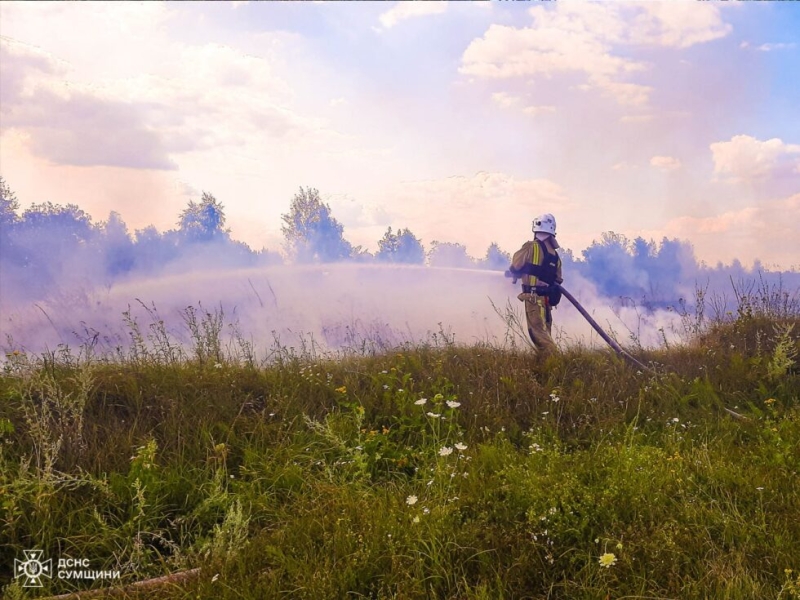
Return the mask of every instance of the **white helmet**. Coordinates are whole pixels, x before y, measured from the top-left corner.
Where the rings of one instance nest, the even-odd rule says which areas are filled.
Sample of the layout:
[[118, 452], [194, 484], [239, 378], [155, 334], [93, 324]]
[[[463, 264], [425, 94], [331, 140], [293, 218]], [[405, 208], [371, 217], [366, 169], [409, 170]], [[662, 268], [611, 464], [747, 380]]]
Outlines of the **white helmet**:
[[550, 234], [554, 236], [556, 235], [556, 222], [554, 216], [548, 213], [536, 217], [532, 223], [532, 230], [534, 233], [538, 232], [542, 232]]

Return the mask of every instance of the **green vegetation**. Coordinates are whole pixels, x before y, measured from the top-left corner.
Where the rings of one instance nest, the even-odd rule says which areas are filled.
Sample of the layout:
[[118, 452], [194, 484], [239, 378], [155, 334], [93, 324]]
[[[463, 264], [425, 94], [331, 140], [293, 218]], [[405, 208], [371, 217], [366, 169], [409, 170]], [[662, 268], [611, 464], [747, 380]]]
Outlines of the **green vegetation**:
[[[6, 598], [29, 598], [131, 583], [199, 567], [194, 575], [145, 590], [126, 587], [119, 598], [464, 598], [728, 598], [800, 598], [800, 380], [797, 369], [800, 323], [797, 314], [769, 314], [750, 308], [711, 325], [681, 346], [637, 352], [638, 357], [655, 365], [655, 373], [641, 373], [604, 351], [573, 348], [544, 362], [524, 348], [456, 345], [445, 336], [434, 336], [429, 344], [384, 353], [322, 357], [278, 347], [266, 365], [256, 364], [249, 344], [224, 349], [218, 315], [190, 313], [195, 345], [186, 357], [154, 323], [145, 335], [131, 320], [133, 347], [113, 358], [95, 358], [85, 346], [77, 357], [67, 348], [39, 357], [10, 352], [0, 384], [0, 582]], [[43, 588], [23, 588], [12, 567], [26, 549], [39, 549], [54, 562], [53, 578], [41, 577]], [[92, 570], [119, 571], [120, 580], [69, 580], [56, 577], [57, 559], [88, 559]]]

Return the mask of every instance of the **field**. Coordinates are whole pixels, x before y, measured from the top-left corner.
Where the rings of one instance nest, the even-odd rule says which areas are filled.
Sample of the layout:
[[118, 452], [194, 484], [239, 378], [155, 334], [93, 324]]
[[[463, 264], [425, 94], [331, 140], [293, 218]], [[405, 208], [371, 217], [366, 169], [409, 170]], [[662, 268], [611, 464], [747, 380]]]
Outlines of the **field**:
[[[34, 356], [10, 350], [0, 380], [0, 582], [5, 598], [36, 598], [81, 591], [72, 598], [105, 596], [86, 591], [114, 587], [118, 597], [178, 599], [353, 598], [776, 599], [800, 598], [800, 377], [796, 364], [800, 342], [798, 310], [775, 311], [747, 303], [735, 313], [705, 324], [681, 345], [634, 351], [654, 372], [637, 370], [606, 351], [574, 347], [544, 361], [520, 345], [462, 347], [441, 334], [428, 342], [380, 353], [354, 352], [321, 357], [305, 349], [275, 348], [267, 362], [256, 361], [246, 343], [233, 352], [222, 347], [213, 315], [198, 315], [192, 348], [181, 351], [155, 323], [143, 332], [132, 323], [132, 347], [114, 357], [94, 357], [89, 346]], [[18, 571], [28, 549], [42, 550], [39, 561], [52, 560], [52, 572], [32, 579]], [[58, 561], [74, 561], [82, 577], [59, 577]]]

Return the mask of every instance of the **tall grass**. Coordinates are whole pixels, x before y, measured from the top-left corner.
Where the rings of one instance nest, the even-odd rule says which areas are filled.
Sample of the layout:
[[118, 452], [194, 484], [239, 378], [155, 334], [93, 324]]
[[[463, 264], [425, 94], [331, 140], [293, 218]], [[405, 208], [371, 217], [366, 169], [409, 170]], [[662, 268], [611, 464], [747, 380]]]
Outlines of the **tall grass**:
[[[334, 357], [320, 352], [312, 339], [298, 348], [275, 347], [259, 362], [251, 343], [234, 326], [226, 342], [221, 311], [190, 310], [184, 314], [192, 343], [180, 346], [167, 333], [153, 306], [146, 329], [127, 315], [131, 344], [103, 357], [86, 347], [35, 356], [9, 351], [0, 382], [0, 583], [7, 598], [30, 598], [114, 585], [128, 598], [680, 598], [800, 598], [800, 378], [797, 371], [800, 312], [794, 304], [759, 301], [754, 287], [731, 314], [688, 316], [686, 343], [636, 352], [654, 371], [641, 372], [606, 352], [573, 347], [546, 359], [535, 356], [520, 340], [509, 313], [509, 344], [460, 346], [443, 330], [425, 344], [389, 348], [377, 342]], [[87, 558], [93, 569], [120, 571], [120, 581], [42, 578], [43, 588], [23, 588], [12, 567], [26, 549], [41, 549], [48, 558]], [[124, 585], [199, 567], [199, 574], [145, 590]], [[733, 420], [725, 408], [747, 417]]]

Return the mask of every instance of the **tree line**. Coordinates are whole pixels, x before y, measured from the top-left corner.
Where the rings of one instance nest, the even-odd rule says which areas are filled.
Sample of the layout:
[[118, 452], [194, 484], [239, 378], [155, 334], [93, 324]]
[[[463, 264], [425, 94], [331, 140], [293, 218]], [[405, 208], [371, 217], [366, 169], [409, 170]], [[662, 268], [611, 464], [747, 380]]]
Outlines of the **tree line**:
[[[0, 176], [0, 280], [6, 297], [12, 284], [23, 298], [40, 297], [70, 282], [108, 285], [130, 276], [149, 276], [180, 273], [198, 269], [244, 268], [289, 263], [294, 264], [327, 263], [347, 261], [505, 270], [510, 262], [510, 255], [492, 242], [482, 259], [473, 259], [461, 243], [432, 241], [428, 249], [409, 228], [387, 228], [374, 254], [346, 240], [344, 228], [314, 187], [299, 188], [282, 217], [283, 253], [263, 248], [257, 251], [231, 237], [223, 204], [207, 191], [196, 201], [191, 199], [179, 215], [175, 228], [161, 233], [152, 225], [131, 233], [119, 213], [111, 212], [107, 220], [96, 224], [77, 204], [60, 205], [47, 202], [33, 205], [21, 212], [18, 199], [6, 181]], [[606, 232], [577, 258], [568, 250], [561, 250], [565, 278], [576, 272], [596, 286], [598, 293], [608, 297], [649, 298], [650, 302], [671, 303], [699, 281], [726, 280], [748, 274], [739, 262], [712, 269], [696, 261], [691, 243], [663, 238], [660, 244], [640, 238], [629, 240], [623, 235]], [[757, 262], [753, 271], [762, 269]]]
[[211, 193], [203, 192], [199, 200], [190, 200], [178, 216], [175, 228], [162, 232], [149, 226], [131, 233], [120, 214], [111, 211], [106, 221], [97, 222], [76, 204], [37, 203], [22, 211], [17, 197], [5, 179], [0, 178], [0, 283], [26, 288], [24, 296], [42, 297], [54, 287], [70, 281], [107, 285], [129, 276], [149, 276], [212, 268], [244, 268], [288, 263], [299, 264], [351, 261], [493, 269], [502, 270], [509, 264], [510, 256], [493, 243], [482, 260], [472, 259], [463, 244], [433, 241], [427, 251], [420, 239], [408, 228], [394, 229], [389, 226], [374, 253], [353, 245], [344, 237], [344, 228], [315, 188], [301, 188], [290, 201], [288, 212], [282, 215], [283, 253], [267, 249], [255, 250], [231, 237], [223, 204]]

